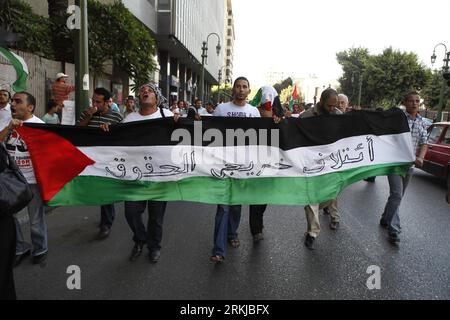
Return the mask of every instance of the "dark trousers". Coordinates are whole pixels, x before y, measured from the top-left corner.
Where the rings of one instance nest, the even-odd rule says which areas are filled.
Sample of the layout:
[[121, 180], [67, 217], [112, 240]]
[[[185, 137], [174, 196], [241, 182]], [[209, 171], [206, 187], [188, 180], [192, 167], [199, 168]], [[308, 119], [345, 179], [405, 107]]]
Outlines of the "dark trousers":
[[15, 257], [16, 243], [16, 232], [14, 220], [12, 216], [0, 216], [0, 300], [15, 300], [16, 296], [13, 273], [13, 266]]
[[263, 223], [263, 219], [264, 213], [267, 208], [267, 205], [250, 205], [249, 215], [250, 229], [251, 233], [253, 236], [259, 233], [262, 233], [264, 227]]
[[105, 205], [101, 206], [101, 217], [100, 228], [106, 227], [106, 228], [110, 229], [112, 226], [116, 215], [115, 210], [114, 204], [109, 204], [111, 205]]
[[[164, 216], [167, 204], [167, 202], [153, 201], [139, 201], [135, 202], [125, 202], [125, 213], [126, 219], [133, 233], [133, 241], [140, 244], [147, 243], [149, 250], [152, 251], [161, 249], [161, 245], [163, 230], [163, 226]], [[147, 207], [148, 219], [147, 227], [146, 229], [143, 222], [142, 215]]]

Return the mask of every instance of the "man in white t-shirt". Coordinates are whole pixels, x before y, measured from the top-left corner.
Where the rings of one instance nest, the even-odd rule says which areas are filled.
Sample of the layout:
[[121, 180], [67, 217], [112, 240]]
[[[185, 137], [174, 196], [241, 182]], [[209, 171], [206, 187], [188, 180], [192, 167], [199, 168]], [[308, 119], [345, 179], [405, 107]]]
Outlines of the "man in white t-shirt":
[[[241, 217], [241, 205], [231, 205], [233, 206], [219, 204], [217, 210], [215, 219], [214, 240], [214, 246], [212, 252], [211, 261], [218, 263], [223, 261], [226, 255], [227, 241], [230, 243], [233, 248], [239, 247], [240, 243], [238, 237], [237, 230], [239, 226]], [[247, 98], [251, 91], [249, 82], [245, 77], [240, 77], [235, 80], [233, 87], [233, 98], [232, 102], [221, 104], [214, 111], [213, 116], [222, 117], [243, 117], [250, 118], [254, 117], [259, 118], [260, 116], [258, 109], [247, 103]]]
[[11, 96], [10, 92], [4, 89], [0, 89], [0, 131], [2, 130], [10, 123], [11, 119], [11, 111], [10, 104]]
[[[149, 258], [152, 263], [158, 262], [160, 255], [161, 245], [163, 230], [163, 221], [166, 208], [168, 202], [162, 201], [125, 201], [125, 213], [126, 219], [133, 233], [133, 240], [135, 243], [130, 256], [130, 261], [134, 261], [141, 255], [144, 245], [147, 244], [149, 251]], [[140, 106], [140, 110], [130, 114], [121, 122], [126, 123], [162, 118], [173, 117], [177, 121], [179, 114], [175, 115], [169, 110], [162, 107], [164, 100], [160, 90], [152, 84], [148, 84], [141, 87], [139, 91]], [[145, 227], [142, 219], [142, 215], [147, 207], [148, 219], [147, 228]]]
[[15, 129], [19, 127], [24, 123], [45, 123], [40, 119], [33, 115], [36, 103], [35, 98], [30, 94], [26, 92], [21, 92], [14, 95], [12, 99], [11, 109], [12, 113], [12, 119], [7, 127], [0, 132], [0, 142], [4, 142], [9, 155], [14, 159], [19, 169], [26, 179], [33, 193], [33, 198], [27, 207], [29, 216], [32, 248], [24, 239], [19, 221], [15, 216], [16, 232], [16, 254], [15, 267], [27, 256], [31, 253], [33, 254], [33, 264], [39, 264], [45, 261], [47, 256], [48, 248], [47, 228], [45, 218], [44, 204], [38, 187], [29, 152], [26, 144]]

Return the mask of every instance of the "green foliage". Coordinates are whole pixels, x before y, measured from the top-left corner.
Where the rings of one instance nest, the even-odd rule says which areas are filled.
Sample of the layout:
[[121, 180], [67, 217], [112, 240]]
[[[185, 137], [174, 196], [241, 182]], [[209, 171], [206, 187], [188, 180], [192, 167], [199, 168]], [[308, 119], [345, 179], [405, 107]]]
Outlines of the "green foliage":
[[343, 68], [344, 74], [340, 81], [342, 92], [348, 95], [352, 104], [357, 104], [360, 82], [362, 80], [361, 101], [361, 105], [375, 107], [388, 107], [397, 106], [400, 102], [402, 97], [407, 91], [414, 90], [420, 90], [426, 87], [429, 82], [430, 74], [425, 66], [421, 65], [416, 54], [402, 52], [389, 48], [385, 49], [381, 55], [370, 55], [368, 50], [364, 48], [353, 48], [348, 51], [341, 52], [337, 54], [337, 59]]
[[441, 91], [443, 85], [446, 92], [444, 99], [445, 106], [450, 106], [450, 90], [448, 90], [446, 82], [443, 78], [442, 70], [438, 71], [430, 71], [430, 79], [428, 83], [424, 89], [421, 93], [425, 101], [425, 105], [435, 110], [439, 110], [439, 102]]
[[90, 67], [95, 75], [100, 75], [104, 73], [104, 64], [106, 60], [112, 60], [115, 66], [119, 67], [133, 79], [137, 86], [145, 83], [149, 81], [150, 72], [155, 70], [156, 66], [153, 57], [156, 51], [155, 47], [155, 43], [149, 32], [125, 7], [120, 1], [116, 1], [113, 5], [104, 5], [95, 0], [88, 1], [89, 21], [89, 55]]
[[33, 13], [31, 7], [26, 3], [20, 0], [8, 0], [3, 2], [3, 6], [0, 9], [0, 25], [5, 26], [20, 36], [15, 48], [24, 51], [50, 58], [54, 58], [54, 53], [51, 42], [51, 24], [47, 19]]
[[71, 36], [71, 34], [68, 29], [66, 23], [69, 16], [67, 13], [67, 0], [47, 0], [48, 4], [48, 9], [49, 19], [51, 24], [52, 38], [52, 44], [54, 49], [55, 55], [55, 60], [60, 61], [74, 63], [74, 40]]

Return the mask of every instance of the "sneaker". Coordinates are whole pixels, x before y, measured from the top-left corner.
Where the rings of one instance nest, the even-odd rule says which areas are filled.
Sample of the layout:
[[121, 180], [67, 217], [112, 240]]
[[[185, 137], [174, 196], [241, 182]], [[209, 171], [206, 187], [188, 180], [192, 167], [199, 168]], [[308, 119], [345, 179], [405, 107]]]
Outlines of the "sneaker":
[[37, 265], [42, 263], [46, 261], [47, 257], [47, 252], [34, 256], [33, 257], [33, 264]]
[[339, 222], [333, 222], [333, 220], [330, 224], [330, 229], [335, 230], [337, 230], [339, 227]]
[[308, 234], [307, 234], [305, 239], [305, 243], [304, 241], [306, 247], [310, 250], [314, 250], [313, 243], [314, 245], [315, 238], [311, 236]]
[[395, 233], [391, 234], [389, 234], [389, 242], [394, 245], [399, 243], [400, 241], [399, 235]]
[[253, 242], [256, 243], [264, 239], [264, 237], [262, 233], [258, 233], [254, 235], [253, 238]]

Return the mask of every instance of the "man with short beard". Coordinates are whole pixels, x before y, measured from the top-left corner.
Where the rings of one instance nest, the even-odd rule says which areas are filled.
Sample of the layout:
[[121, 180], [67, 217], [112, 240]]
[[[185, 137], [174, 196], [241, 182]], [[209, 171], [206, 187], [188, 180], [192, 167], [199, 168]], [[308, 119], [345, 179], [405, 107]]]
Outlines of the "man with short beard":
[[20, 222], [15, 216], [16, 234], [16, 249], [15, 266], [19, 265], [25, 257], [33, 253], [33, 264], [40, 264], [46, 260], [48, 251], [48, 243], [47, 226], [45, 220], [45, 214], [44, 205], [37, 182], [30, 155], [27, 147], [20, 135], [15, 129], [19, 127], [24, 123], [45, 123], [33, 114], [36, 106], [36, 100], [32, 95], [26, 92], [17, 93], [13, 96], [11, 105], [12, 119], [8, 126], [0, 132], [0, 142], [5, 141], [6, 148], [11, 158], [15, 160], [19, 169], [26, 179], [33, 193], [33, 197], [27, 207], [29, 218], [32, 246], [26, 242], [22, 233]]
[[[239, 247], [240, 242], [237, 236], [237, 230], [239, 226], [241, 217], [241, 205], [227, 205], [219, 204], [216, 213], [214, 235], [214, 246], [212, 252], [211, 261], [217, 263], [221, 262], [225, 259], [227, 247], [227, 239], [233, 248]], [[247, 103], [247, 98], [251, 91], [248, 79], [240, 77], [235, 80], [233, 87], [233, 101], [231, 102], [218, 105], [213, 114], [213, 116], [222, 117], [242, 117], [246, 118], [255, 117], [259, 118], [260, 116], [258, 109]]]

